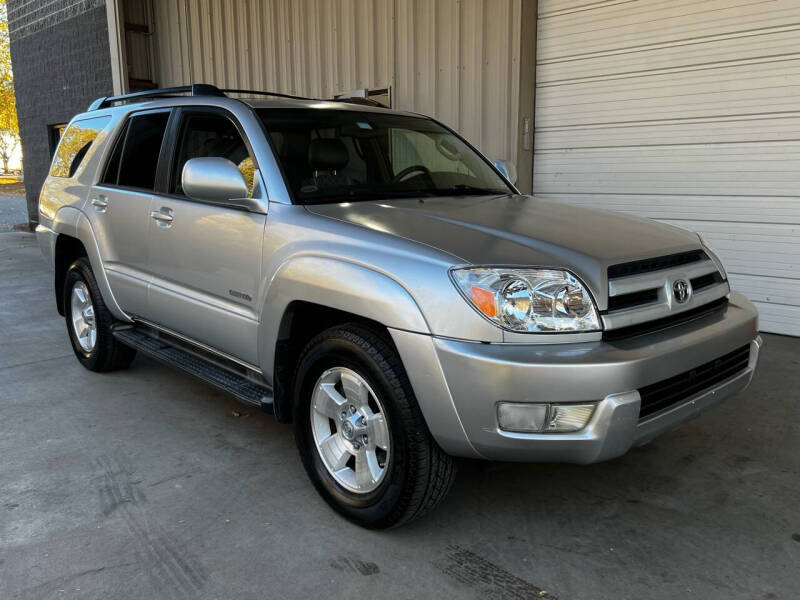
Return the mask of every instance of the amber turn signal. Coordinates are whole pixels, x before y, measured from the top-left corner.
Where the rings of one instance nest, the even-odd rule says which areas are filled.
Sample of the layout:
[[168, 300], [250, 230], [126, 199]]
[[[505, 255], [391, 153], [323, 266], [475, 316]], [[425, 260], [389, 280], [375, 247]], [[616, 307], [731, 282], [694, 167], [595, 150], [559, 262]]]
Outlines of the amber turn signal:
[[482, 313], [491, 318], [496, 316], [496, 305], [494, 292], [475, 286], [471, 286], [471, 290], [472, 300], [474, 304]]

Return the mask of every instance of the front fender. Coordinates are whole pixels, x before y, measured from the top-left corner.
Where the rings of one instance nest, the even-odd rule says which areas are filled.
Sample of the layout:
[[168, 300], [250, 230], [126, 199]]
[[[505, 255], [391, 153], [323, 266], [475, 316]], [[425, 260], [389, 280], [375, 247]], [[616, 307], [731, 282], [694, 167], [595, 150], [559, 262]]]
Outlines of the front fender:
[[335, 258], [313, 255], [306, 255], [291, 259], [281, 265], [270, 282], [265, 297], [259, 334], [259, 354], [261, 366], [267, 379], [271, 380], [273, 376], [276, 343], [282, 318], [287, 306], [294, 301], [304, 301], [351, 313], [380, 323], [391, 328], [419, 333], [430, 333], [430, 329], [416, 301], [402, 285], [388, 275], [363, 265]]

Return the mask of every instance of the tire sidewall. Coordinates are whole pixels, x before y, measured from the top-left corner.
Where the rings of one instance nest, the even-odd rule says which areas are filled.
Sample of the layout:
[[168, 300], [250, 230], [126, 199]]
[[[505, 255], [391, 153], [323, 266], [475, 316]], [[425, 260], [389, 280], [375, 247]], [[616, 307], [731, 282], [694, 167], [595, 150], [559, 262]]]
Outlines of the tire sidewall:
[[[63, 301], [66, 323], [71, 344], [78, 360], [88, 368], [93, 368], [99, 359], [100, 347], [104, 341], [105, 329], [102, 325], [98, 301], [97, 287], [92, 272], [85, 259], [79, 259], [71, 265], [66, 275], [64, 286], [64, 296]], [[79, 282], [83, 282], [88, 290], [93, 307], [97, 331], [96, 342], [91, 352], [85, 352], [78, 341], [72, 320], [71, 305], [71, 297], [74, 286]]]
[[[361, 347], [342, 337], [333, 336], [324, 339], [309, 350], [302, 359], [297, 372], [294, 402], [294, 413], [295, 433], [302, 460], [315, 486], [326, 501], [335, 509], [350, 519], [366, 526], [380, 526], [402, 501], [408, 479], [408, 449], [396, 403], [406, 401], [383, 371]], [[379, 487], [370, 493], [356, 494], [339, 485], [327, 469], [318, 453], [311, 428], [310, 405], [315, 385], [323, 372], [334, 367], [344, 367], [354, 371], [364, 378], [377, 396], [385, 413], [390, 437], [390, 449], [387, 470]]]

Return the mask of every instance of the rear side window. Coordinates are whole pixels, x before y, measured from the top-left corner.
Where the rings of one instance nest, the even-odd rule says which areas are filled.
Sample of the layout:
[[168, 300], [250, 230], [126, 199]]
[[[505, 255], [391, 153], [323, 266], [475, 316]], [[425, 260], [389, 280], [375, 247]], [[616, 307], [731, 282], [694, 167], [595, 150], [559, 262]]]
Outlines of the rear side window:
[[90, 119], [77, 121], [71, 124], [62, 135], [51, 166], [50, 175], [58, 177], [73, 177], [93, 143], [97, 139], [104, 127], [108, 124], [110, 117], [97, 117]]
[[133, 115], [126, 124], [117, 142], [103, 179], [103, 183], [149, 190], [154, 189], [160, 151], [169, 116], [168, 112]]

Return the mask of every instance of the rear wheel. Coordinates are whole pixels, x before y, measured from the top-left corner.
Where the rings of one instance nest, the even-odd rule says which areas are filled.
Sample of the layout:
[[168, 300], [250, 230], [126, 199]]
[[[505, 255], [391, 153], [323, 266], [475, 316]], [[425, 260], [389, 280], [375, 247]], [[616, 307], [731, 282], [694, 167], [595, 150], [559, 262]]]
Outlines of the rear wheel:
[[111, 331], [114, 319], [104, 303], [88, 259], [79, 257], [68, 269], [64, 285], [64, 303], [66, 323], [73, 349], [79, 361], [87, 369], [98, 372], [105, 372], [127, 367], [135, 356], [135, 350], [124, 345], [114, 338]]
[[334, 509], [359, 525], [372, 528], [392, 527], [417, 518], [434, 508], [448, 492], [455, 475], [455, 461], [440, 449], [428, 430], [397, 352], [379, 333], [360, 325], [347, 325], [330, 329], [312, 340], [301, 355], [295, 379], [294, 418], [296, 439], [305, 467], [317, 490]]

